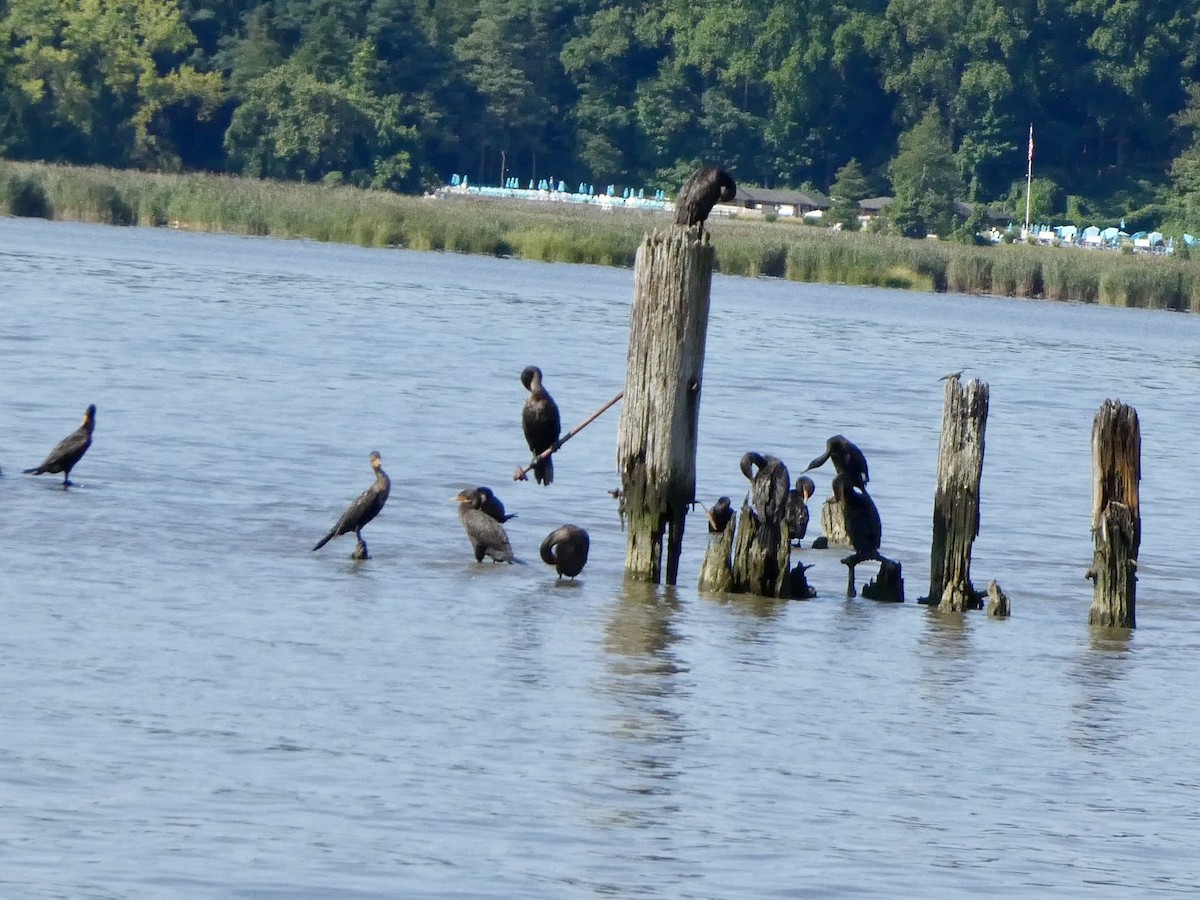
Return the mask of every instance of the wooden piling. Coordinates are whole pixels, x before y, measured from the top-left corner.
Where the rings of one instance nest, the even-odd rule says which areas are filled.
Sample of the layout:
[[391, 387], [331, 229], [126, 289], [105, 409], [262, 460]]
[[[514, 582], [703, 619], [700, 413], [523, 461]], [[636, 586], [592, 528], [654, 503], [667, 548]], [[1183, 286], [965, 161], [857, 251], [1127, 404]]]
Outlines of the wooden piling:
[[710, 534], [710, 540], [702, 563], [698, 586], [700, 590], [721, 593], [731, 592], [733, 583], [732, 554], [736, 530], [735, 522], [731, 519], [720, 533]]
[[786, 526], [760, 520], [748, 503], [744, 503], [739, 513], [733, 548], [731, 592], [753, 594], [765, 597], [788, 597], [790, 592], [789, 566], [790, 548]]
[[820, 513], [821, 529], [826, 541], [826, 546], [837, 547], [850, 547], [850, 541], [844, 522], [845, 517], [842, 503], [831, 495], [823, 502]]
[[621, 510], [627, 529], [626, 572], [633, 577], [657, 583], [662, 581], [664, 531], [667, 537], [666, 583], [676, 584], [686, 514], [694, 498], [698, 414], [704, 357], [714, 252], [707, 235], [695, 227], [674, 226], [646, 237], [636, 255], [625, 388], [618, 435], [617, 460], [622, 479]]
[[963, 385], [956, 374], [947, 378], [938, 463], [937, 484], [934, 503], [929, 600], [943, 611], [954, 612], [982, 608], [982, 595], [973, 588], [970, 578], [971, 548], [979, 530], [980, 514], [980, 485], [984, 456], [984, 440], [989, 401], [989, 387], [975, 378]]
[[1117, 401], [1106, 400], [1094, 419], [1092, 437], [1093, 496], [1092, 527], [1094, 542], [1094, 559], [1087, 575], [1094, 583], [1093, 601], [1089, 612], [1089, 625], [1135, 628], [1136, 571], [1140, 539], [1140, 427], [1136, 410]]

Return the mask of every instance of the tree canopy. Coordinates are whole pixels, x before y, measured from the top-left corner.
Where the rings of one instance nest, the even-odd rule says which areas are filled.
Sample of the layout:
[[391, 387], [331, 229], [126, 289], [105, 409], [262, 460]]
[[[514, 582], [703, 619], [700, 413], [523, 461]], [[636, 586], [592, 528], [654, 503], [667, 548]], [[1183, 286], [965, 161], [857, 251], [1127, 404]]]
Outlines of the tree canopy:
[[1001, 203], [1024, 174], [1029, 123], [1038, 134], [1035, 174], [1057, 187], [1051, 195], [1115, 219], [1128, 208], [1165, 204], [1179, 224], [1200, 230], [1196, 84], [1200, 82], [1200, 0], [1156, 5], [1124, 0], [538, 0], [264, 0], [254, 5], [214, 0], [0, 0], [0, 152], [9, 157], [162, 169], [209, 169], [293, 179], [336, 179], [412, 192], [462, 173], [475, 182], [498, 182], [501, 175], [675, 190], [696, 164], [717, 161], [747, 185], [831, 188], [854, 160], [854, 179], [897, 198], [890, 215], [911, 233], [943, 220], [946, 199]]

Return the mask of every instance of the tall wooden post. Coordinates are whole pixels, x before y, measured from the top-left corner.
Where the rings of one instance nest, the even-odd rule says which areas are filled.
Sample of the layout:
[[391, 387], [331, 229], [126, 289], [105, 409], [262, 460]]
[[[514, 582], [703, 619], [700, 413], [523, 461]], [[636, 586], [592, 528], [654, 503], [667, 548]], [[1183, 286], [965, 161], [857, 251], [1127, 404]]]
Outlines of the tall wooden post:
[[980, 483], [984, 457], [986, 424], [989, 402], [989, 387], [975, 378], [963, 385], [957, 376], [950, 376], [946, 383], [943, 419], [938, 461], [937, 484], [934, 503], [929, 602], [938, 604], [940, 610], [954, 612], [981, 608], [983, 600], [970, 581], [971, 548], [979, 530], [980, 512]]
[[1136, 410], [1117, 401], [1106, 400], [1094, 419], [1092, 438], [1093, 499], [1092, 528], [1095, 549], [1093, 563], [1087, 574], [1094, 583], [1093, 601], [1089, 612], [1089, 624], [1133, 628], [1135, 623], [1136, 568], [1140, 542], [1140, 517], [1139, 494], [1140, 470], [1140, 427]]
[[707, 234], [694, 227], [675, 226], [647, 237], [637, 251], [624, 398], [618, 433], [617, 460], [622, 479], [622, 510], [627, 530], [626, 572], [632, 576], [657, 583], [662, 580], [664, 532], [667, 532], [666, 583], [676, 585], [686, 514], [694, 498], [698, 415], [714, 253]]

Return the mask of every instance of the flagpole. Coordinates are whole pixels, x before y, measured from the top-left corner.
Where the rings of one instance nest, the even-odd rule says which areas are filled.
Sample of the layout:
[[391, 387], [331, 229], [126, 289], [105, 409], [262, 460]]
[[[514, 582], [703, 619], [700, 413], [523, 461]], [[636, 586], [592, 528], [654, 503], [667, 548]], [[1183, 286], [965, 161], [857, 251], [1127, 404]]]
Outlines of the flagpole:
[[1029, 132], [1027, 182], [1026, 214], [1025, 219], [1024, 236], [1028, 238], [1030, 229], [1031, 195], [1032, 164], [1034, 144], [1033, 137], [1033, 127], [1031, 122]]

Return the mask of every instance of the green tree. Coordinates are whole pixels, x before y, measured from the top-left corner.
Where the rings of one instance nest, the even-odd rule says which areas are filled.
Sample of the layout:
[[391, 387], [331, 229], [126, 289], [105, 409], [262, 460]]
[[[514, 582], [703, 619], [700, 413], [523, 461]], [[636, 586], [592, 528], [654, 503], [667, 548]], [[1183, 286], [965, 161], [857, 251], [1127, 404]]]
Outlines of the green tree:
[[858, 160], [853, 158], [838, 170], [835, 180], [830, 189], [831, 207], [825, 217], [830, 224], [839, 224], [844, 228], [854, 230], [859, 226], [858, 201], [865, 199], [871, 195], [870, 184]]
[[888, 218], [897, 230], [909, 237], [922, 237], [930, 233], [948, 235], [954, 228], [955, 203], [962, 193], [962, 183], [951, 147], [949, 133], [937, 109], [931, 105], [923, 118], [899, 138], [899, 151], [888, 167], [895, 199], [887, 208]]

